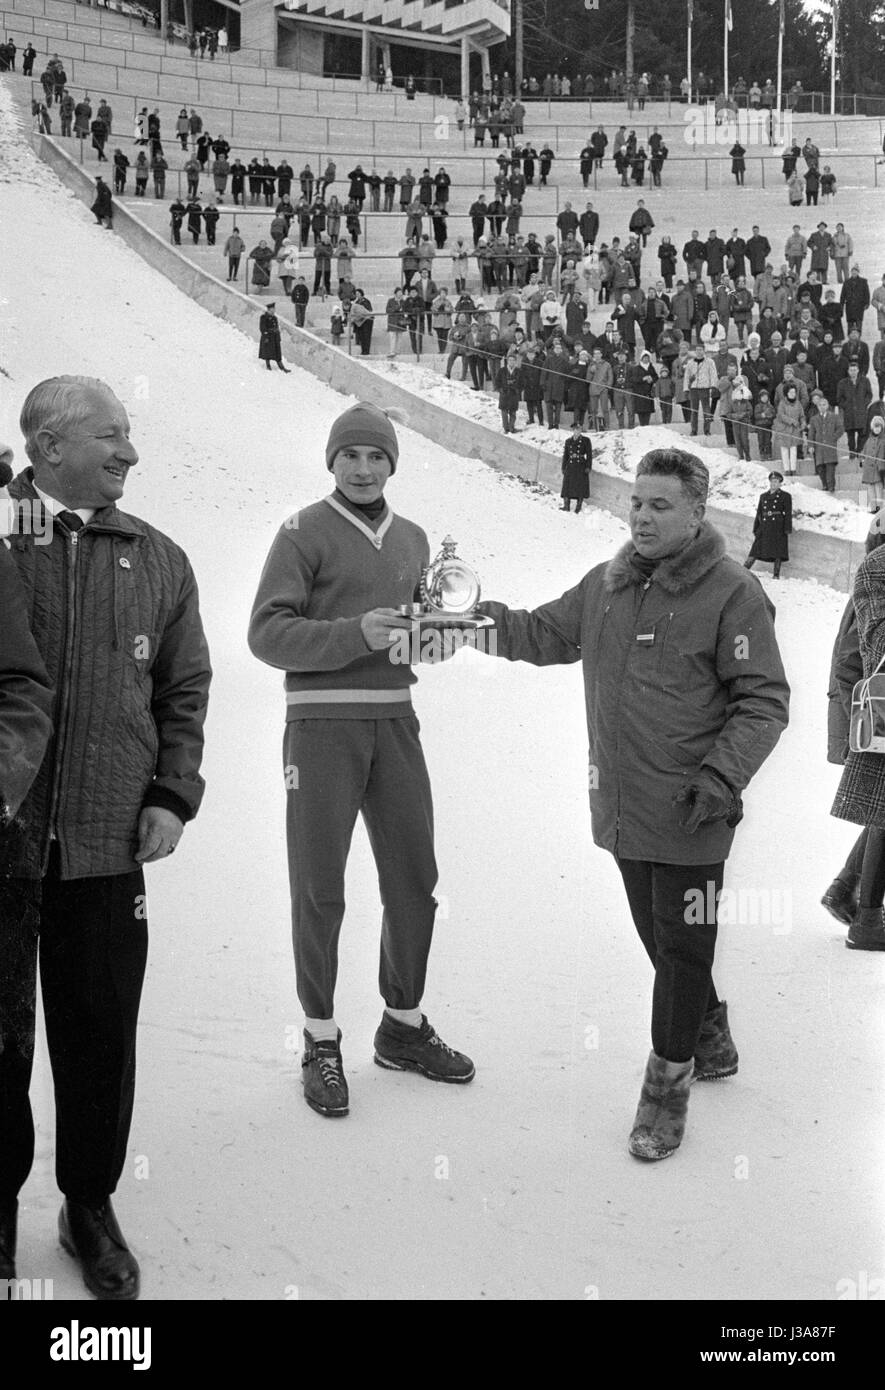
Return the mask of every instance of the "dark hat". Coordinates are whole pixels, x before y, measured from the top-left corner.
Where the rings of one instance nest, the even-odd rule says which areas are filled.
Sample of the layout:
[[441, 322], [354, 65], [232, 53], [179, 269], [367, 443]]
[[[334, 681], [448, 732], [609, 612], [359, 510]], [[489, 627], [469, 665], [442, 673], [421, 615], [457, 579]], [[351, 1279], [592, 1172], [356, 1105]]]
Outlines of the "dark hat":
[[771, 471], [768, 476], [769, 480], [770, 480], [775, 478], [782, 482], [784, 481], [784, 475], [778, 471]]
[[395, 472], [399, 452], [397, 436], [389, 416], [377, 407], [368, 403], [358, 403], [338, 417], [332, 427], [326, 449], [327, 468], [331, 470], [335, 456], [342, 448], [358, 445], [378, 448], [388, 455], [391, 465], [391, 473]]

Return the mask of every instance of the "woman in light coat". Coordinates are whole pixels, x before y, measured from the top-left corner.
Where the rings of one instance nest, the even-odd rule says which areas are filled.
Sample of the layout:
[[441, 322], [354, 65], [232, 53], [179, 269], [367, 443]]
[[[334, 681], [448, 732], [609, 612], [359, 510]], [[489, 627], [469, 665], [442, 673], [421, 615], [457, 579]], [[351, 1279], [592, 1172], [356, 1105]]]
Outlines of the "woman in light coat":
[[862, 472], [861, 482], [869, 489], [869, 510], [876, 513], [885, 503], [885, 418], [875, 414], [870, 421], [869, 432], [861, 454]]
[[796, 386], [792, 384], [787, 387], [782, 399], [777, 408], [773, 428], [773, 445], [779, 449], [784, 473], [786, 477], [795, 477], [796, 469], [797, 450], [805, 434], [805, 417]]
[[848, 280], [850, 262], [854, 255], [853, 241], [850, 235], [845, 232], [844, 224], [839, 222], [832, 239], [833, 243], [832, 254], [835, 267], [837, 285]]
[[283, 285], [284, 292], [288, 298], [291, 293], [292, 285], [300, 272], [300, 256], [298, 247], [287, 238], [283, 238], [278, 255], [277, 274]]

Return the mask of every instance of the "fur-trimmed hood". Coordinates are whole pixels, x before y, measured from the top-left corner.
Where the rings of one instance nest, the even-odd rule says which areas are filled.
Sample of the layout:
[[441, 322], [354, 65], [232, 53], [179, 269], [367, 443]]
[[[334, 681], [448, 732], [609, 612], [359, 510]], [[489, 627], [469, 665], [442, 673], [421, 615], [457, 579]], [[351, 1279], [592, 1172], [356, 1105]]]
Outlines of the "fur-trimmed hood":
[[[692, 541], [676, 554], [661, 561], [653, 572], [654, 581], [671, 594], [681, 594], [690, 589], [727, 554], [725, 539], [710, 523], [705, 521]], [[630, 562], [636, 548], [631, 540], [624, 545], [611, 560], [605, 570], [604, 586], [607, 591], [614, 592], [632, 585], [639, 585], [645, 582], [645, 576]]]

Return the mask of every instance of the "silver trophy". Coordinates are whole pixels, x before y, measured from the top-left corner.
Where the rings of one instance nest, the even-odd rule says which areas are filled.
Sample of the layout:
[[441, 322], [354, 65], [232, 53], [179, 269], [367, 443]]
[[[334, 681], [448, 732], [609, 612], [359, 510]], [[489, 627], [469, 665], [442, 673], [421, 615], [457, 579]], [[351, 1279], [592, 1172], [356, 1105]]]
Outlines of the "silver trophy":
[[456, 555], [456, 543], [450, 535], [443, 539], [441, 551], [423, 572], [420, 586], [421, 602], [401, 606], [399, 612], [414, 619], [423, 626], [444, 629], [474, 630], [492, 625], [492, 618], [474, 612], [480, 597], [480, 582], [475, 572]]

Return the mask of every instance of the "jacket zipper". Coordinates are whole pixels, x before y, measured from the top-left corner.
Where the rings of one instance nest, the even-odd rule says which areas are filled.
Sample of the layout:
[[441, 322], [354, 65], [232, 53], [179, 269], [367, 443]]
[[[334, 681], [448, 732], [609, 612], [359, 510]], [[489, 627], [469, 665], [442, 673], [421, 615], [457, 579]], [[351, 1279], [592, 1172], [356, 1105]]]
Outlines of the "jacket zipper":
[[[618, 852], [620, 836], [620, 826], [621, 786], [619, 777], [617, 795], [616, 828], [614, 852], [616, 856]], [[641, 585], [642, 595], [635, 615], [633, 639], [634, 640], [644, 597], [651, 586], [652, 578], [647, 578]], [[629, 658], [629, 646], [619, 675], [619, 687], [623, 689], [624, 675]], [[617, 725], [616, 742], [618, 765], [620, 766], [620, 721]], [[608, 604], [604, 612], [604, 616], [608, 614], [611, 604]]]
[[69, 580], [68, 599], [66, 615], [65, 656], [62, 673], [64, 695], [55, 754], [55, 771], [50, 810], [48, 821], [50, 842], [59, 838], [57, 821], [61, 789], [61, 775], [64, 747], [69, 721], [78, 589], [77, 582], [79, 532], [75, 531], [70, 536]]

